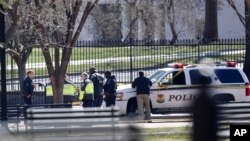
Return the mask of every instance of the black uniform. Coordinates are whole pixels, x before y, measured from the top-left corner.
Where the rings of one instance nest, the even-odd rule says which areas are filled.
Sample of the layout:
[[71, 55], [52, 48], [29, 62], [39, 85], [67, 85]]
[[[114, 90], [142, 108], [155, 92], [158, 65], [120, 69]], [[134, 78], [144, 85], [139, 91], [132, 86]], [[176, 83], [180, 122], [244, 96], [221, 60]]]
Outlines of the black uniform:
[[112, 76], [108, 78], [107, 79], [107, 80], [103, 88], [104, 88], [104, 93], [106, 97], [105, 99], [106, 105], [106, 107], [110, 107], [111, 105], [115, 105], [116, 96], [116, 92], [117, 86], [115, 78]]
[[94, 96], [93, 98], [93, 93], [89, 93], [85, 90], [86, 86], [90, 83], [92, 83], [92, 81], [88, 79], [87, 79], [83, 81], [81, 88], [81, 90], [85, 92], [84, 94], [83, 103], [83, 107], [92, 107], [93, 106], [93, 102]]
[[94, 88], [94, 96], [93, 107], [101, 107], [103, 100], [103, 94], [102, 96], [103, 88], [103, 82], [104, 78], [99, 74], [95, 72], [95, 73], [90, 74], [89, 79], [93, 82]]
[[141, 76], [137, 78], [136, 78], [132, 84], [132, 88], [135, 88], [136, 87], [137, 94], [150, 94], [150, 86], [152, 86], [152, 83], [150, 79], [146, 77], [142, 76]]
[[25, 104], [30, 105], [32, 104], [32, 96], [34, 91], [34, 87], [33, 84], [32, 79], [29, 78], [31, 77], [26, 77], [23, 82], [24, 95], [23, 99], [24, 97], [24, 100]]

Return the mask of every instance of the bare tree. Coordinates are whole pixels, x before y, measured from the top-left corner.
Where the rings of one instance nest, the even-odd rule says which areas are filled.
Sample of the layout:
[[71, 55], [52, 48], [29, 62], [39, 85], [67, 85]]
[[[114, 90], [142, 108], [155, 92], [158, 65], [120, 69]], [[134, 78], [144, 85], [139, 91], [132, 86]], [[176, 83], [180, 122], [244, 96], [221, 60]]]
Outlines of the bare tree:
[[203, 13], [203, 4], [198, 0], [181, 1], [169, 0], [165, 0], [166, 19], [166, 23], [169, 27], [170, 31], [171, 32], [166, 34], [172, 34], [171, 41], [174, 44], [176, 40], [182, 36], [188, 36], [186, 35], [196, 38], [196, 36], [198, 31], [199, 33], [202, 22], [199, 21], [205, 20], [201, 18]]
[[130, 38], [128, 37], [133, 37], [134, 34], [135, 38], [137, 34], [136, 33], [138, 32], [135, 32], [137, 28], [136, 26], [136, 22], [138, 18], [138, 13], [139, 11], [137, 7], [141, 2], [141, 0], [124, 0], [124, 2], [122, 2], [122, 6], [123, 10], [122, 12], [123, 12], [121, 16], [122, 16], [122, 24], [123, 24], [121, 28], [123, 36], [123, 37], [122, 41], [126, 41]]
[[169, 24], [172, 34], [172, 42], [175, 42], [178, 38], [178, 37], [175, 27], [175, 14], [174, 1], [172, 0], [168, 0], [166, 6], [167, 4], [166, 12], [167, 10], [167, 18], [169, 22]]
[[155, 18], [154, 22], [155, 26], [154, 27], [154, 39], [159, 40], [165, 39], [166, 38], [165, 33], [165, 14], [164, 1], [162, 0], [156, 0], [158, 1], [153, 1], [153, 5], [154, 9], [153, 8], [154, 16], [154, 20]]
[[[123, 31], [124, 29], [122, 28], [122, 31], [126, 33], [125, 38], [123, 39], [127, 40], [130, 36], [134, 38], [135, 39], [139, 39], [139, 40], [155, 38], [155, 33], [156, 27], [155, 23], [156, 19], [155, 14], [155, 9], [153, 1], [149, 0], [135, 0], [133, 1], [125, 0], [123, 8], [123, 12], [122, 16], [126, 15], [126, 17], [121, 18], [126, 21], [122, 21], [122, 24], [125, 24], [125, 31]], [[160, 32], [164, 32], [165, 31], [161, 28], [159, 28]], [[125, 12], [124, 10], [125, 8]]]
[[[63, 90], [65, 73], [66, 73], [72, 51], [82, 29], [84, 24], [90, 13], [95, 6], [98, 0], [91, 1], [75, 0], [65, 0], [61, 1], [49, 0], [10, 0], [9, 3], [10, 7], [7, 13], [9, 18], [7, 20], [6, 43], [8, 43], [3, 46], [6, 47], [6, 52], [9, 53], [12, 58], [16, 63], [18, 67], [19, 80], [22, 81], [25, 75], [25, 65], [31, 52], [33, 47], [40, 47], [42, 51], [47, 67], [49, 76], [51, 80], [53, 90], [54, 98], [55, 103], [63, 103], [63, 97], [62, 92]], [[50, 47], [55, 48], [56, 52], [54, 62], [51, 53]], [[61, 59], [59, 53], [59, 47], [63, 47]], [[62, 46], [62, 42], [60, 37], [64, 37], [66, 43]], [[77, 16], [81, 18], [80, 22], [76, 23]], [[22, 82], [20, 84], [21, 89], [22, 91]], [[83, 11], [81, 15], [79, 11]]]
[[245, 28], [246, 45], [245, 46], [246, 51], [245, 54], [245, 60], [243, 70], [247, 76], [249, 80], [250, 78], [250, 0], [245, 0], [245, 16], [241, 14], [237, 8], [234, 0], [227, 0], [227, 2], [235, 12], [238, 16], [238, 17], [242, 24]]
[[38, 46], [35, 41], [37, 39], [34, 37], [34, 33], [29, 25], [30, 23], [26, 16], [29, 12], [28, 13], [29, 9], [24, 8], [24, 5], [28, 3], [28, 1], [24, 1], [26, 2], [15, 0], [17, 1], [12, 0], [14, 1], [9, 1], [6, 12], [6, 25], [7, 29], [6, 34], [6, 43], [4, 46], [6, 49], [6, 53], [8, 53], [15, 62], [18, 68], [18, 74], [20, 85], [20, 93], [23, 94], [23, 89], [22, 82], [25, 76], [26, 69], [25, 65], [28, 59], [28, 58], [32, 51], [32, 48]]
[[[29, 17], [32, 21], [32, 25], [34, 26], [36, 35], [42, 51], [51, 81], [53, 92], [53, 97], [54, 103], [63, 103], [63, 93], [62, 95], [63, 90], [65, 74], [68, 66], [73, 49], [83, 27], [88, 17], [98, 1], [99, 0], [92, 1], [88, 1], [84, 4], [83, 0], [64, 0], [62, 4], [57, 1], [53, 0], [43, 3], [39, 0], [34, 0], [34, 5], [29, 5], [34, 8], [34, 13]], [[65, 45], [63, 46], [61, 59], [59, 61], [59, 56], [56, 58], [54, 66], [53, 63], [51, 53], [49, 49], [51, 47], [56, 47], [56, 48], [60, 47], [59, 42], [56, 37], [55, 31], [62, 31], [60, 36], [65, 36]], [[54, 16], [48, 16], [49, 14], [53, 15], [57, 13], [62, 13], [60, 12], [64, 11], [62, 17]], [[78, 15], [81, 16], [79, 24], [76, 23]], [[63, 26], [59, 26], [59, 23], [65, 24], [67, 28], [65, 30]], [[80, 10], [85, 11], [80, 15]]]
[[[92, 16], [92, 17], [97, 24], [98, 25], [94, 28], [97, 28], [99, 32], [96, 34], [99, 34], [98, 39], [113, 40], [117, 40], [122, 38], [121, 31], [121, 18], [120, 20], [121, 14], [121, 4], [117, 2], [119, 1], [115, 1], [111, 3], [105, 3], [101, 4], [99, 3], [92, 12], [90, 16]], [[93, 23], [94, 22], [90, 23], [93, 24]]]
[[234, 0], [227, 0], [227, 2], [236, 13], [239, 19], [245, 28], [246, 25], [245, 24], [245, 19], [243, 15], [241, 15], [241, 14], [238, 10], [235, 4]]
[[245, 22], [246, 38], [246, 48], [245, 59], [243, 71], [245, 72], [249, 80], [250, 78], [250, 0], [245, 0]]

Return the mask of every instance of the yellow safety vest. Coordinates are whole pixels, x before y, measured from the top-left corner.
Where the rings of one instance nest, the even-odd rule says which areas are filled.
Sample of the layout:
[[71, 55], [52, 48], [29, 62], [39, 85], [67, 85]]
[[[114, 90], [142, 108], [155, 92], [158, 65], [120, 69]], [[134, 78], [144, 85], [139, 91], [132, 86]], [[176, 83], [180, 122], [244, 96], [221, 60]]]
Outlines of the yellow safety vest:
[[[69, 95], [74, 96], [75, 92], [76, 92], [76, 88], [75, 85], [71, 84], [64, 84], [63, 93], [63, 95]], [[46, 85], [46, 96], [53, 96], [53, 94], [52, 85], [48, 85], [47, 87]]]
[[93, 83], [88, 83], [86, 86], [84, 91], [81, 90], [79, 96], [79, 100], [82, 100], [83, 99], [85, 94], [93, 94], [94, 92], [94, 88]]

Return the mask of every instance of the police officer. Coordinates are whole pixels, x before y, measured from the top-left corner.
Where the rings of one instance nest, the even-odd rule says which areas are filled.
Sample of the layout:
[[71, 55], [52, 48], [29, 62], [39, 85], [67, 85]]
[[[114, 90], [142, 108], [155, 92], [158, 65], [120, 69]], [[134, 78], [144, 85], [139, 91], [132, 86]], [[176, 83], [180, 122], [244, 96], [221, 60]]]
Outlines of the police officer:
[[138, 107], [138, 113], [140, 117], [140, 118], [144, 118], [144, 113], [143, 106], [145, 106], [146, 112], [146, 117], [145, 119], [150, 122], [151, 122], [151, 117], [150, 100], [150, 96], [149, 98], [150, 92], [150, 86], [152, 86], [152, 83], [150, 79], [145, 77], [143, 71], [139, 71], [139, 77], [135, 79], [133, 83], [132, 84], [132, 88], [136, 88], [137, 96], [136, 95]]
[[35, 71], [31, 70], [30, 70], [28, 71], [27, 72], [27, 76], [23, 81], [23, 85], [24, 95], [23, 97], [25, 104], [30, 105], [32, 104], [32, 96], [34, 91], [35, 85], [33, 83], [32, 79], [33, 79], [35, 75]]
[[94, 96], [93, 107], [101, 107], [103, 101], [103, 97], [102, 92], [103, 94], [103, 85], [104, 77], [98, 73], [97, 72], [95, 68], [96, 67], [91, 67], [89, 70], [90, 74], [89, 79], [93, 82], [94, 88]]
[[[89, 77], [87, 73], [83, 72], [85, 73], [82, 73], [81, 77], [83, 81], [81, 87], [80, 99], [83, 101], [83, 107], [92, 107], [94, 97], [93, 95], [94, 91], [94, 87], [92, 81], [87, 78]], [[84, 97], [83, 95], [84, 93]]]
[[114, 107], [116, 98], [116, 92], [117, 86], [116, 81], [114, 76], [111, 76], [111, 72], [110, 71], [106, 71], [105, 73], [106, 83], [105, 82], [103, 89], [104, 87], [104, 93], [105, 97], [106, 107], [109, 107], [113, 105]]

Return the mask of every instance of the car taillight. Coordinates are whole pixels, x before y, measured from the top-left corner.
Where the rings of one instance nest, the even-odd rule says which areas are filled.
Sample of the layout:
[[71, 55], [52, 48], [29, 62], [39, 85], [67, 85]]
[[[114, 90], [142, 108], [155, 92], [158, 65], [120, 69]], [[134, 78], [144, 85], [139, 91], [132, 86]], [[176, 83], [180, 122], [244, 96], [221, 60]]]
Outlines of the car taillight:
[[248, 83], [246, 83], [246, 96], [250, 96], [250, 84]]

